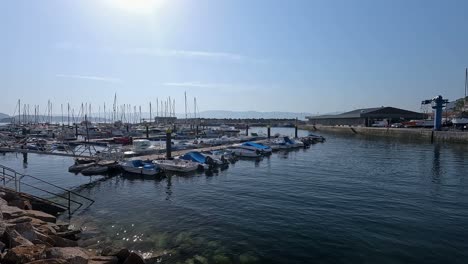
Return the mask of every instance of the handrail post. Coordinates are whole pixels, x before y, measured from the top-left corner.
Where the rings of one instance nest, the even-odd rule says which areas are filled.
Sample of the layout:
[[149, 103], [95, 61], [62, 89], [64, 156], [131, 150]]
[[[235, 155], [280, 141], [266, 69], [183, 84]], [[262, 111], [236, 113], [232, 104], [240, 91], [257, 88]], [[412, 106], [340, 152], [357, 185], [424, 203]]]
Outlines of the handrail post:
[[68, 191], [68, 208], [69, 218], [71, 218], [71, 193], [72, 192]]
[[19, 192], [18, 188], [17, 177], [16, 171], [14, 172], [15, 182], [15, 190]]

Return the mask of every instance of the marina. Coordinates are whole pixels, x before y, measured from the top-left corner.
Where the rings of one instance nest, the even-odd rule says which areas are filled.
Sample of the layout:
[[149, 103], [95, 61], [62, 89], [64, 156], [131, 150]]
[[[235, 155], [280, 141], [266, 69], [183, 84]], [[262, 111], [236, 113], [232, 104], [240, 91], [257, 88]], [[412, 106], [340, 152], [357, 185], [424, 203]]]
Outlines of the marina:
[[468, 23], [468, 1], [340, 1], [204, 0], [186, 1], [154, 0], [36, 1], [1, 1], [0, 26], [5, 37], [0, 46], [0, 264], [409, 264], [464, 264], [468, 262], [468, 55], [468, 35], [462, 30]]
[[[465, 224], [468, 218], [466, 184], [463, 180], [466, 157], [466, 146], [454, 144], [446, 145], [400, 139], [376, 138], [359, 138], [325, 132], [326, 144], [314, 144], [311, 148], [276, 152], [257, 161], [241, 159], [226, 170], [220, 170], [212, 175], [197, 171], [187, 174], [167, 174], [167, 177], [150, 177], [118, 172], [114, 177], [76, 175], [65, 171], [74, 159], [67, 157], [31, 154], [26, 165], [22, 161], [22, 156], [11, 152], [0, 156], [0, 163], [24, 173], [31, 174], [79, 193], [96, 201], [85, 211], [74, 215], [71, 222], [83, 227], [82, 243], [91, 247], [115, 245], [139, 251], [146, 256], [157, 255], [160, 250], [169, 250], [174, 255], [162, 257], [163, 261], [173, 263], [202, 257], [208, 259], [227, 259], [234, 264], [246, 259], [257, 263], [276, 263], [299, 262], [305, 258], [318, 261], [323, 260], [340, 263], [397, 259], [407, 262], [422, 262], [428, 258], [434, 263], [444, 261], [449, 254], [453, 262], [462, 263], [467, 256], [464, 248]], [[294, 129], [277, 128], [278, 134], [293, 135]], [[345, 259], [336, 251], [336, 247], [344, 247], [348, 253]], [[308, 131], [299, 130], [299, 137], [308, 136]], [[311, 245], [305, 242], [311, 239], [318, 242]], [[260, 132], [266, 132], [266, 128], [254, 128]], [[377, 236], [386, 231], [387, 237]], [[407, 242], [412, 245], [409, 252]], [[299, 238], [296, 232], [303, 234]]]

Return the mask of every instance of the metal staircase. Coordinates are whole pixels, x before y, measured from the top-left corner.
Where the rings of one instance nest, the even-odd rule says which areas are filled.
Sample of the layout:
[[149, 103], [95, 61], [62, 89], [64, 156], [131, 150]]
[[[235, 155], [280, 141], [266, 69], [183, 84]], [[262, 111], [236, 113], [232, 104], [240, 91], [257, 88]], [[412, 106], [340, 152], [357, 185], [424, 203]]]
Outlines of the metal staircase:
[[57, 212], [63, 212], [67, 211], [69, 216], [70, 217], [80, 209], [85, 209], [90, 207], [95, 201], [71, 190], [67, 189], [61, 187], [33, 176], [20, 173], [11, 168], [1, 165], [0, 166], [0, 189], [6, 191], [15, 192], [22, 196], [47, 205], [53, 206]]

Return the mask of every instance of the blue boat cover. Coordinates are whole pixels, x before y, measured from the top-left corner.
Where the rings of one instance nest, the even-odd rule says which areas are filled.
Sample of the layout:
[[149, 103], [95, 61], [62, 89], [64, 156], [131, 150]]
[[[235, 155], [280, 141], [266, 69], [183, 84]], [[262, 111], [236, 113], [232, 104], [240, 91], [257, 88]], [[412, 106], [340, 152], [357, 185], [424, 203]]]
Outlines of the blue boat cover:
[[143, 160], [133, 160], [132, 163], [133, 166], [136, 167], [140, 167], [144, 165], [142, 161]]
[[206, 161], [206, 157], [202, 154], [201, 153], [196, 151], [191, 151], [193, 152], [189, 152], [182, 156], [181, 159], [188, 160], [204, 164]]
[[285, 138], [284, 136], [284, 141], [289, 144], [294, 144], [295, 142], [290, 139], [290, 138], [286, 136]]
[[245, 146], [249, 146], [254, 147], [258, 149], [260, 149], [267, 150], [271, 148], [269, 146], [265, 146], [265, 145], [253, 142], [246, 142], [241, 145]]

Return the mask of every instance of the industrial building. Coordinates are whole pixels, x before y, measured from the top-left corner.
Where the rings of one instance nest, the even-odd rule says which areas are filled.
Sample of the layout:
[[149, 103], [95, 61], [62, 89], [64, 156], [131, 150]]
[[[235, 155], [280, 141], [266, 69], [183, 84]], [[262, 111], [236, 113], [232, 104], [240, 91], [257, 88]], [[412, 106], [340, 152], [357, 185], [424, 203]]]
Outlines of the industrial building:
[[386, 120], [390, 123], [396, 123], [418, 119], [424, 119], [426, 115], [425, 114], [392, 107], [377, 107], [375, 108], [369, 108], [359, 109], [335, 115], [331, 115], [311, 116], [307, 117], [309, 124], [318, 125], [324, 125], [335, 126], [339, 125], [352, 126], [371, 126], [379, 121]]

